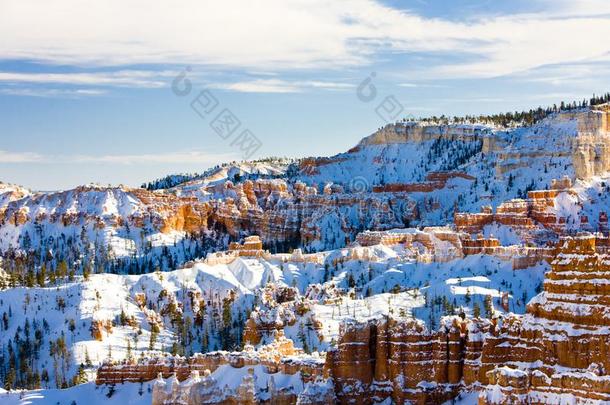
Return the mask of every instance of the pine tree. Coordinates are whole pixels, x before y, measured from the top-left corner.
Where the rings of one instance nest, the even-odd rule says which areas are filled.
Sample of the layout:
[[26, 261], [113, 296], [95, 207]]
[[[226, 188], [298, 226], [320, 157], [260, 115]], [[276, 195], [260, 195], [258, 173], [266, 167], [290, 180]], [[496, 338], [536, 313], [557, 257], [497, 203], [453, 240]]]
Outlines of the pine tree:
[[92, 367], [92, 362], [90, 358], [90, 356], [87, 348], [85, 348], [85, 363], [86, 367]]
[[132, 354], [132, 350], [131, 343], [130, 339], [127, 339], [127, 355], [126, 355], [128, 362], [131, 362], [133, 359]]
[[84, 384], [84, 383], [88, 382], [87, 374], [86, 373], [85, 369], [85, 365], [81, 363], [78, 369], [77, 374], [74, 379], [74, 385]]
[[46, 266], [47, 265], [43, 264], [42, 265], [39, 272], [38, 271], [36, 276], [37, 280], [37, 284], [41, 287], [45, 287], [46, 273]]
[[486, 317], [491, 319], [493, 315], [494, 311], [493, 304], [493, 299], [491, 295], [487, 295], [485, 299], [485, 305]]
[[158, 332], [154, 331], [156, 330], [151, 330], [151, 333], [149, 343], [149, 350], [154, 350], [155, 344], [156, 344], [157, 334]]
[[473, 312], [473, 316], [476, 318], [480, 318], [480, 315], [481, 313], [479, 304], [475, 302]]
[[208, 352], [209, 348], [209, 337], [207, 327], [207, 325], [204, 329], [201, 339], [201, 351], [204, 353]]
[[221, 343], [223, 350], [228, 350], [232, 348], [234, 344], [234, 340], [231, 333], [232, 319], [232, 315], [231, 306], [233, 299], [234, 293], [232, 292], [229, 297], [223, 299], [222, 308], [222, 322], [221, 339]]
[[67, 262], [64, 260], [63, 260], [58, 264], [57, 268], [56, 273], [57, 271], [57, 277], [62, 278], [66, 277], [68, 273], [68, 269]]
[[303, 324], [301, 322], [299, 325], [299, 330], [297, 334], [297, 336], [302, 345], [304, 353], [309, 353], [309, 348], [307, 342], [306, 336], [304, 330]]

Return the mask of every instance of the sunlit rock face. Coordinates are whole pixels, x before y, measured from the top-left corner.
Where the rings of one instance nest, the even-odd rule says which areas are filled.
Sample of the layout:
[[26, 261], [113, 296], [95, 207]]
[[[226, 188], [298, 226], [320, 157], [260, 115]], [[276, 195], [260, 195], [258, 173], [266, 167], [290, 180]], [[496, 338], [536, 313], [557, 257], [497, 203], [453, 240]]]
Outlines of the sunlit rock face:
[[[165, 247], [183, 261], [192, 259], [210, 244], [225, 248], [229, 239], [236, 240], [252, 234], [258, 234], [267, 248], [282, 251], [297, 247], [316, 251], [344, 247], [363, 230], [379, 230], [418, 225], [445, 225], [453, 219], [461, 231], [474, 232], [492, 221], [527, 230], [540, 223], [552, 230], [563, 226], [561, 216], [550, 212], [543, 205], [554, 196], [531, 195], [524, 192], [552, 188], [551, 179], [566, 175], [571, 179], [589, 179], [604, 174], [610, 167], [608, 147], [610, 107], [605, 106], [555, 114], [531, 126], [500, 128], [477, 124], [434, 124], [423, 122], [405, 122], [388, 125], [359, 142], [353, 150], [331, 157], [309, 158], [294, 162], [289, 171], [286, 163], [241, 163], [171, 187], [154, 191], [124, 187], [85, 186], [65, 191], [48, 193], [30, 192], [16, 186], [0, 184], [0, 249], [35, 249], [63, 235], [84, 250], [97, 240], [96, 253], [114, 258], [125, 258]], [[494, 215], [484, 212], [473, 214], [488, 204], [498, 208]], [[190, 240], [205, 235], [207, 246]], [[503, 201], [528, 195], [524, 200]], [[173, 248], [182, 241], [189, 246]], [[57, 251], [68, 247], [51, 246]]]
[[354, 240], [357, 233], [365, 229], [386, 229], [403, 226], [417, 217], [417, 204], [402, 193], [394, 193], [353, 195], [345, 193], [339, 188], [331, 188], [322, 194], [302, 183], [289, 184], [284, 180], [261, 180], [247, 181], [234, 185], [228, 181], [219, 185], [213, 185], [205, 198], [184, 192], [152, 191], [119, 187], [86, 186], [66, 191], [47, 193], [30, 193], [20, 188], [4, 186], [0, 189], [0, 247], [1, 251], [21, 249], [25, 251], [44, 249], [56, 252], [61, 256], [71, 249], [77, 248], [93, 257], [103, 266], [111, 266], [112, 261], [146, 255], [161, 267], [165, 267], [159, 256], [172, 254], [178, 264], [203, 255], [211, 247], [227, 247], [229, 239], [238, 240], [248, 235], [259, 235], [263, 244], [275, 250], [285, 251], [300, 245], [309, 250], [319, 250], [342, 247]]
[[235, 185], [230, 184], [222, 191], [225, 198], [214, 201], [215, 210], [213, 217], [214, 221], [223, 225], [229, 235], [238, 236], [242, 234], [255, 233], [267, 244], [290, 242], [313, 246], [341, 247], [352, 240], [360, 230], [371, 228], [386, 229], [399, 226], [417, 217], [416, 203], [403, 194], [392, 194], [376, 195], [369, 193], [355, 195], [344, 192], [342, 188], [329, 188], [322, 193], [301, 184], [290, 186], [284, 181], [276, 180], [272, 181], [260, 180], [255, 182], [248, 181]]
[[[81, 292], [65, 294], [53, 284], [29, 280], [33, 287], [11, 289], [4, 300], [15, 314], [21, 310], [25, 318], [51, 304], [79, 309], [96, 301], [89, 317], [74, 311], [74, 334], [96, 350], [96, 366], [101, 363], [103, 346], [119, 351], [119, 362], [107, 361], [97, 369], [97, 383], [107, 385], [154, 380], [153, 404], [308, 404], [441, 403], [475, 389], [481, 403], [593, 403], [610, 400], [610, 262], [607, 213], [609, 187], [606, 183], [608, 131], [608, 108], [557, 114], [530, 127], [502, 129], [473, 125], [392, 124], [380, 130], [347, 153], [328, 158], [307, 158], [264, 178], [224, 173], [159, 190], [90, 186], [54, 193], [35, 193], [0, 183], [0, 248], [13, 254], [14, 245], [36, 252], [54, 270], [64, 247], [75, 255], [66, 259], [77, 271], [69, 289], [80, 287], [80, 265], [98, 258], [80, 256], [88, 247], [107, 253], [109, 260], [142, 260], [134, 275], [93, 274]], [[123, 349], [126, 333], [139, 333], [150, 337], [150, 349], [135, 348], [143, 358], [135, 362]], [[184, 336], [184, 350], [176, 343], [176, 354], [227, 347], [241, 351], [200, 353], [187, 357], [162, 355], [152, 349], [169, 348], [175, 338]], [[218, 346], [221, 325], [237, 338], [234, 345]], [[166, 259], [164, 270], [186, 267], [172, 272], [153, 271], [160, 264], [146, 253], [153, 251]], [[7, 341], [26, 329], [8, 318]], [[1, 263], [13, 272], [23, 267], [23, 259]], [[475, 304], [489, 303], [484, 319], [476, 315]], [[0, 288], [5, 288], [7, 276], [0, 274]], [[39, 308], [26, 305], [32, 298]]]
[[[338, 399], [343, 403], [369, 404], [390, 397], [396, 404], [411, 400], [420, 403], [439, 402], [452, 397], [465, 388], [483, 387], [479, 403], [556, 403], [559, 394], [567, 395], [576, 403], [610, 399], [610, 377], [606, 374], [610, 367], [610, 319], [608, 309], [610, 270], [608, 238], [590, 235], [562, 239], [552, 262], [552, 271], [547, 274], [543, 292], [532, 300], [523, 316], [511, 315], [491, 321], [456, 317], [444, 318], [438, 331], [429, 331], [419, 321], [390, 319], [345, 324], [336, 349], [328, 352], [326, 366], [334, 381]], [[372, 398], [364, 393], [375, 393]]]
[[610, 105], [603, 105], [579, 116], [578, 126], [579, 134], [578, 138], [574, 141], [572, 157], [577, 178], [587, 179], [597, 175], [603, 174], [610, 169], [610, 150], [607, 145], [610, 140]]
[[608, 309], [610, 270], [608, 238], [589, 234], [572, 238], [565, 238], [560, 241], [557, 254], [552, 263], [552, 270], [546, 276], [543, 292], [529, 302], [526, 316], [509, 318], [502, 326], [498, 335], [486, 341], [485, 346], [490, 348], [489, 353], [483, 350], [482, 363], [488, 371], [482, 381], [489, 384], [481, 394], [481, 403], [511, 403], [516, 400], [529, 403], [557, 403], [560, 394], [567, 396], [576, 403], [593, 403], [588, 401], [610, 400], [610, 355], [610, 314]]

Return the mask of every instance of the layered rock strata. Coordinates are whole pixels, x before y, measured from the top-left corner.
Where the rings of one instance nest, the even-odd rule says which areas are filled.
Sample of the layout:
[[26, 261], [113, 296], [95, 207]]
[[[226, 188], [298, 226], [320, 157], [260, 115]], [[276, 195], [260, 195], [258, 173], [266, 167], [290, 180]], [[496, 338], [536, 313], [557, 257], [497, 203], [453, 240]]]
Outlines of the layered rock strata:
[[[560, 398], [568, 399], [574, 403], [595, 403], [591, 401], [610, 401], [610, 312], [609, 308], [610, 292], [610, 257], [608, 253], [608, 238], [590, 234], [561, 240], [557, 255], [552, 263], [552, 270], [546, 276], [544, 292], [529, 302], [526, 316], [509, 318], [502, 326], [497, 335], [486, 340], [487, 354], [484, 347], [482, 362], [481, 381], [489, 384], [482, 393], [480, 403], [490, 404], [511, 403], [518, 398], [522, 403], [558, 403]], [[511, 366], [494, 370], [496, 366]]]
[[[577, 193], [572, 187], [570, 179], [565, 177], [559, 180], [553, 180], [551, 190], [542, 190], [528, 191], [528, 199], [514, 199], [504, 202], [498, 206], [495, 213], [490, 206], [484, 206], [480, 213], [454, 213], [454, 222], [457, 230], [471, 234], [483, 232], [484, 227], [493, 223], [509, 226], [525, 237], [531, 239], [537, 234], [544, 230], [557, 235], [565, 235], [570, 224], [573, 229], [577, 226], [582, 231], [593, 230], [589, 224], [589, 218], [585, 215], [580, 215], [576, 218], [570, 218], [558, 214], [560, 202], [559, 198], [567, 199], [576, 197]], [[600, 224], [607, 223], [606, 213], [602, 212]], [[567, 224], [569, 219], [574, 223]], [[579, 208], [577, 203], [575, 208]]]
[[357, 235], [356, 242], [362, 246], [387, 245], [385, 246], [402, 245], [414, 253], [414, 259], [420, 262], [444, 262], [470, 255], [482, 254], [495, 256], [504, 261], [510, 261], [514, 269], [524, 269], [532, 266], [541, 261], [550, 261], [553, 257], [555, 251], [554, 247], [540, 247], [521, 245], [502, 246], [497, 238], [485, 238], [479, 235], [475, 238], [464, 232], [457, 232], [445, 227], [427, 227], [420, 231], [413, 229], [382, 231], [367, 231]]
[[192, 371], [196, 371], [203, 375], [206, 370], [213, 372], [221, 366], [227, 365], [236, 368], [260, 366], [264, 367], [267, 373], [280, 373], [288, 375], [294, 375], [299, 371], [304, 383], [308, 382], [319, 376], [324, 376], [324, 358], [306, 355], [299, 349], [294, 347], [292, 341], [281, 335], [276, 341], [257, 350], [247, 345], [243, 352], [214, 352], [202, 354], [196, 354], [192, 357], [168, 356], [154, 358], [137, 362], [118, 364], [107, 362], [100, 366], [97, 373], [96, 384], [118, 384], [126, 382], [138, 382], [154, 380], [160, 373], [165, 379], [175, 374], [178, 381], [184, 381], [191, 375]]
[[420, 321], [388, 319], [373, 321], [363, 324], [354, 323], [345, 325], [336, 349], [327, 354], [326, 367], [335, 384], [335, 389], [339, 402], [343, 404], [370, 404], [388, 399], [400, 404], [407, 402], [420, 403], [441, 403], [457, 395], [465, 379], [470, 379], [479, 372], [477, 361], [480, 356], [483, 341], [482, 335], [491, 328], [491, 323], [485, 320], [464, 321], [458, 317], [444, 318], [442, 328], [436, 333], [430, 333]]

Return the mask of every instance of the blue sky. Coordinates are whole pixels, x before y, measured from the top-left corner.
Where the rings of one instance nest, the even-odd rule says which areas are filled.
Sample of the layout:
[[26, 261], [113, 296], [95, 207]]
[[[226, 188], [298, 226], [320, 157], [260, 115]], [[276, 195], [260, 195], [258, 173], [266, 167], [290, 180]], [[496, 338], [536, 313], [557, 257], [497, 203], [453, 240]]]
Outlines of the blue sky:
[[[348, 0], [333, 2], [318, 0], [212, 1], [154, 2], [141, 0], [84, 2], [69, 0], [42, 3], [34, 0], [0, 0], [0, 180], [43, 190], [66, 188], [90, 182], [135, 185], [169, 173], [199, 172], [219, 162], [244, 159], [244, 153], [232, 142], [246, 128], [261, 142], [252, 158], [271, 156], [293, 156], [331, 155], [348, 149], [388, 120], [377, 113], [379, 105], [390, 98], [400, 105], [400, 116], [455, 115], [506, 111], [589, 97], [593, 93], [610, 92], [610, 2], [603, 0], [511, 0], [402, 0]], [[209, 124], [226, 107], [241, 124], [227, 140], [220, 137]], [[189, 103], [204, 90], [218, 101], [217, 109], [203, 118], [195, 113]], [[172, 90], [172, 81], [183, 71], [192, 85], [190, 94], [178, 97]], [[374, 98], [359, 96], [361, 90], [370, 91], [369, 83], [377, 90]]]

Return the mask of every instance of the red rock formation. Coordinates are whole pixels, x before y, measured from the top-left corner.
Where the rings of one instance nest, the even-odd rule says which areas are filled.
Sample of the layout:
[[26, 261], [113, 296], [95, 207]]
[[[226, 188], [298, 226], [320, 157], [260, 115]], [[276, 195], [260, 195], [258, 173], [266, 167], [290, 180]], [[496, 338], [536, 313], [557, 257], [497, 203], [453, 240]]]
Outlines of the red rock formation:
[[[457, 230], [473, 234], [481, 232], [485, 226], [494, 222], [512, 227], [518, 230], [531, 231], [539, 225], [546, 229], [559, 234], [564, 234], [566, 219], [557, 216], [554, 211], [557, 196], [561, 193], [575, 193], [570, 187], [571, 181], [565, 178], [561, 180], [553, 180], [552, 190], [542, 190], [528, 191], [528, 199], [512, 199], [501, 204], [497, 207], [495, 215], [489, 207], [484, 207], [481, 213], [454, 213], [454, 222]], [[586, 227], [589, 218], [582, 218], [581, 225]]]
[[[243, 336], [243, 341], [257, 346], [264, 339], [266, 342], [273, 339], [281, 338], [284, 334], [285, 327], [294, 325], [297, 321], [297, 315], [301, 317], [310, 312], [310, 303], [302, 299], [295, 300], [298, 296], [298, 289], [291, 287], [284, 287], [273, 284], [268, 284], [262, 292], [260, 306], [253, 310], [245, 325]], [[312, 316], [310, 316], [315, 331], [319, 334], [321, 329], [321, 324]], [[323, 337], [319, 335], [321, 341]]]
[[[329, 157], [322, 157], [318, 158], [306, 158], [301, 160], [300, 165], [300, 171], [305, 174], [310, 175], [319, 174], [318, 167], [325, 165], [336, 163], [346, 160], [348, 158]], [[355, 151], [358, 149], [353, 148], [350, 152]]]
[[229, 252], [236, 252], [238, 256], [259, 257], [263, 255], [263, 245], [261, 240], [259, 236], [255, 235], [246, 237], [243, 244], [235, 242], [230, 243], [229, 248]]
[[439, 332], [430, 333], [417, 321], [398, 321], [390, 319], [359, 324], [346, 324], [336, 350], [328, 353], [326, 366], [334, 380], [337, 396], [341, 403], [371, 404], [373, 400], [391, 397], [397, 404], [408, 400], [417, 403], [438, 403], [450, 398], [463, 388], [483, 386], [480, 403], [557, 403], [559, 394], [567, 395], [578, 404], [590, 400], [610, 400], [610, 376], [606, 374], [610, 367], [610, 281], [609, 238], [589, 236], [562, 239], [545, 282], [545, 291], [530, 302], [525, 316], [510, 315], [499, 322], [461, 320], [457, 318], [445, 318]]
[[108, 334], [112, 333], [113, 326], [112, 325], [112, 321], [108, 320], [93, 320], [90, 327], [91, 335], [95, 340], [102, 341], [103, 339], [103, 333], [105, 332]]
[[373, 188], [373, 192], [377, 193], [388, 192], [404, 192], [408, 193], [417, 192], [430, 192], [445, 188], [448, 180], [455, 178], [460, 178], [472, 181], [476, 180], [475, 178], [463, 172], [431, 172], [427, 174], [425, 182], [419, 183], [397, 183], [375, 186]]
[[[504, 322], [497, 335], [487, 339], [483, 350], [481, 371], [486, 375], [479, 375], [481, 383], [490, 384], [482, 394], [480, 404], [513, 403], [515, 391], [524, 403], [553, 403], [558, 401], [558, 394], [568, 395], [574, 402], [583, 403], [588, 400], [610, 400], [610, 376], [606, 374], [610, 369], [610, 287], [610, 264], [608, 253], [608, 238], [585, 234], [579, 237], [561, 239], [556, 256], [552, 263], [552, 270], [546, 276], [543, 293], [536, 297], [528, 304], [526, 316], [509, 318]], [[496, 367], [509, 364], [521, 365], [521, 371], [515, 372], [506, 369], [492, 370]]]
[[[336, 221], [345, 236], [338, 244], [350, 242], [363, 226], [372, 229], [386, 229], [404, 226], [405, 222], [417, 218], [417, 204], [402, 193], [375, 195], [368, 193], [357, 195], [344, 193], [341, 187], [333, 185], [324, 188], [326, 193], [319, 195], [314, 188], [301, 183], [290, 185], [284, 180], [247, 180], [239, 184], [227, 182], [212, 185], [209, 189], [185, 190], [176, 193], [138, 189], [98, 187], [82, 187], [57, 193], [28, 195], [16, 200], [4, 199], [0, 212], [0, 224], [10, 224], [18, 226], [33, 222], [54, 226], [60, 229], [74, 227], [101, 230], [127, 226], [133, 234], [158, 232], [167, 233], [176, 231], [196, 234], [212, 229], [219, 229], [237, 239], [250, 234], [258, 234], [264, 244], [288, 243], [292, 245], [300, 242], [306, 244], [325, 240], [329, 227], [320, 225], [325, 223], [322, 219], [329, 217]], [[200, 193], [210, 193], [209, 199], [201, 200]], [[75, 229], [67, 229], [65, 234], [73, 234]]]
[[294, 347], [291, 340], [287, 339], [282, 335], [269, 345], [263, 347], [257, 351], [248, 345], [243, 352], [215, 352], [203, 354], [196, 354], [190, 358], [167, 356], [143, 360], [136, 363], [125, 362], [121, 364], [107, 362], [101, 365], [97, 372], [96, 384], [114, 384], [128, 382], [138, 382], [154, 380], [160, 373], [165, 379], [175, 373], [178, 380], [183, 381], [190, 375], [192, 371], [198, 371], [201, 375], [207, 370], [214, 371], [221, 365], [230, 365], [236, 368], [260, 365], [265, 366], [269, 373], [279, 372], [292, 375], [300, 371], [303, 382], [308, 382], [316, 378], [324, 376], [324, 359], [303, 355], [302, 351]]
[[387, 319], [360, 324], [355, 323], [344, 325], [336, 350], [330, 351], [327, 355], [326, 366], [335, 383], [335, 389], [339, 403], [371, 404], [375, 400], [390, 398], [396, 403], [411, 401], [415, 403], [440, 403], [456, 395], [461, 386], [461, 381], [469, 376], [477, 375], [477, 360], [480, 356], [482, 344], [481, 334], [490, 328], [490, 322], [483, 320], [474, 320], [462, 321], [459, 317], [447, 318], [440, 331], [436, 333], [429, 333], [420, 321]]
[[[484, 238], [480, 236], [474, 239], [468, 234], [453, 231], [449, 228], [439, 227], [428, 227], [420, 231], [414, 229], [398, 231], [366, 231], [358, 234], [355, 241], [362, 246], [370, 246], [381, 244], [390, 246], [400, 244], [406, 248], [418, 251], [417, 260], [428, 262], [442, 262], [469, 255], [485, 254], [495, 256], [506, 261], [511, 261], [514, 269], [524, 269], [532, 266], [542, 261], [550, 262], [554, 256], [554, 248], [522, 246], [522, 245], [501, 246], [499, 240], [492, 238]], [[438, 251], [437, 246], [438, 241], [449, 242], [452, 248], [448, 250], [445, 244], [444, 251]]]

